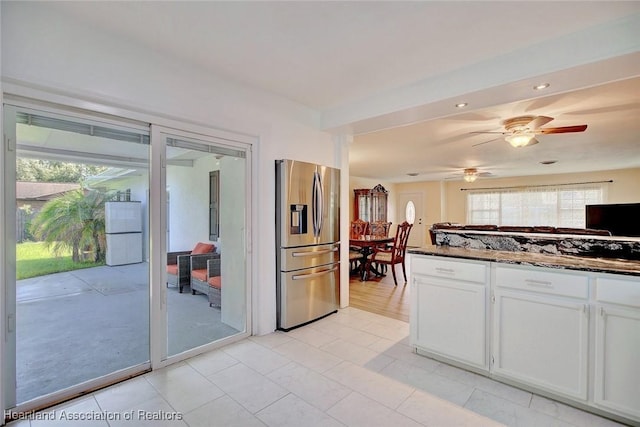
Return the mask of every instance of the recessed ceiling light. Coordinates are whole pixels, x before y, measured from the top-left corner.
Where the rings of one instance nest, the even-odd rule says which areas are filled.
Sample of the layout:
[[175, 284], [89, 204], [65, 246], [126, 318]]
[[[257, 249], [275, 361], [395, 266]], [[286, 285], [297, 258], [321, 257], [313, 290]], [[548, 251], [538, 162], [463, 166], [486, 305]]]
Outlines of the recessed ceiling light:
[[414, 177], [419, 175], [419, 173], [414, 172], [412, 173], [407, 173], [408, 176]]
[[544, 83], [542, 84], [536, 85], [532, 88], [535, 90], [540, 90], [548, 88], [551, 85], [548, 83]]
[[459, 103], [454, 106], [457, 108], [463, 108], [467, 106], [469, 104], [465, 102], [462, 103]]
[[545, 161], [540, 161], [539, 163], [543, 165], [549, 165], [557, 163], [557, 160], [547, 160]]

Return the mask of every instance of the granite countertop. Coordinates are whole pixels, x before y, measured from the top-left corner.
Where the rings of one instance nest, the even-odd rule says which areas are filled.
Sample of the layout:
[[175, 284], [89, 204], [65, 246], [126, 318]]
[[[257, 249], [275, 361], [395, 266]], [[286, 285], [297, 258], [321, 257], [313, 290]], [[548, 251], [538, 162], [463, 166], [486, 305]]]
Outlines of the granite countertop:
[[527, 252], [517, 252], [481, 249], [473, 249], [445, 246], [432, 246], [407, 249], [410, 254], [442, 256], [512, 264], [518, 264], [552, 268], [608, 273], [622, 274], [640, 276], [640, 261], [619, 259], [594, 258], [564, 255], [550, 255]]

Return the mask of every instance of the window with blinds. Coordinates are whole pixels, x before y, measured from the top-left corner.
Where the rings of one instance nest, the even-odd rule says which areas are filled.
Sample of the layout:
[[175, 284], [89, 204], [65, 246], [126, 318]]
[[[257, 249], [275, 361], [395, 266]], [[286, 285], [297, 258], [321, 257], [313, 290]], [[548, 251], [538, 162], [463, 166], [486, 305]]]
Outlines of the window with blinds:
[[548, 226], [585, 228], [585, 205], [603, 203], [604, 197], [604, 184], [573, 184], [571, 185], [517, 188], [511, 189], [498, 189], [471, 191], [467, 196], [467, 224], [485, 224], [531, 226]]

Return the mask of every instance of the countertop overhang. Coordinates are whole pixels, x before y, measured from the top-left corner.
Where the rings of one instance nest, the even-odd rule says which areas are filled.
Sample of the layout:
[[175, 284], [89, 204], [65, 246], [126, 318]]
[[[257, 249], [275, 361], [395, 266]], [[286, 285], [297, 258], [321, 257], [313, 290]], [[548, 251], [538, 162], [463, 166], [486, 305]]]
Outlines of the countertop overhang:
[[408, 248], [407, 250], [410, 254], [449, 257], [512, 264], [517, 264], [560, 269], [564, 269], [640, 276], [640, 261], [634, 260], [599, 258], [562, 255], [551, 255], [527, 252], [518, 252], [482, 249], [473, 249], [457, 247], [431, 245], [419, 248]]

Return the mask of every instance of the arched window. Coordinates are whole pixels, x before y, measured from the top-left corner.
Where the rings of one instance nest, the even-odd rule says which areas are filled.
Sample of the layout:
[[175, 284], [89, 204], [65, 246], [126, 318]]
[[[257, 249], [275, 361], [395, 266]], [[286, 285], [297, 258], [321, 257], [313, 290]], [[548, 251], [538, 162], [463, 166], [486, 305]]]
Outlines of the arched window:
[[415, 207], [414, 203], [411, 200], [407, 202], [405, 209], [405, 219], [409, 224], [413, 224], [415, 220]]

